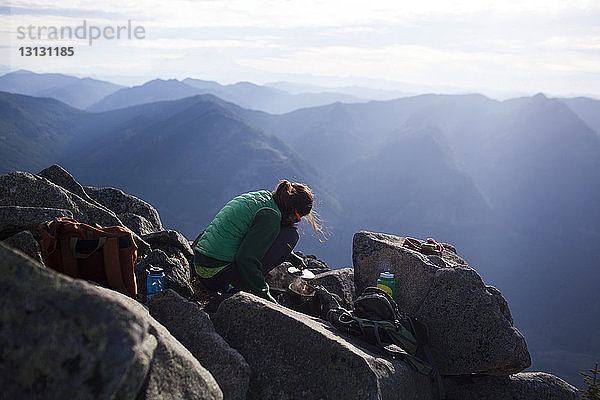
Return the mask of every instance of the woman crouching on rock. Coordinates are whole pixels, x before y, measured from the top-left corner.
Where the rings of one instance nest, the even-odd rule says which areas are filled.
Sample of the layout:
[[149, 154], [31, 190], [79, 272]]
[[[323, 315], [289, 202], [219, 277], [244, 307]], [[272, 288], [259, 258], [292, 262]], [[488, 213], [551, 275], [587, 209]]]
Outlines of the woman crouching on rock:
[[265, 275], [272, 269], [287, 260], [300, 269], [306, 268], [302, 258], [292, 252], [299, 238], [298, 230], [295, 226], [305, 215], [311, 223], [318, 237], [321, 228], [315, 219], [312, 209], [314, 197], [309, 187], [300, 183], [291, 183], [282, 179], [273, 193], [265, 190], [242, 194], [229, 201], [219, 212], [194, 245], [194, 268], [202, 283], [206, 288], [223, 293], [232, 290], [244, 290], [275, 302], [269, 291], [269, 287], [265, 280]]

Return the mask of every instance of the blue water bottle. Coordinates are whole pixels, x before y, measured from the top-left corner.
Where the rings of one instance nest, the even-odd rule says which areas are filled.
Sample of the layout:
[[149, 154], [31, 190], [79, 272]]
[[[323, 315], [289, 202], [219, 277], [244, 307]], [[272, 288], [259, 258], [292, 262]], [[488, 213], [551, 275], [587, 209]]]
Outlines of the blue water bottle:
[[150, 265], [147, 271], [147, 298], [150, 299], [154, 295], [158, 293], [164, 289], [165, 281], [165, 276], [163, 268], [152, 266]]

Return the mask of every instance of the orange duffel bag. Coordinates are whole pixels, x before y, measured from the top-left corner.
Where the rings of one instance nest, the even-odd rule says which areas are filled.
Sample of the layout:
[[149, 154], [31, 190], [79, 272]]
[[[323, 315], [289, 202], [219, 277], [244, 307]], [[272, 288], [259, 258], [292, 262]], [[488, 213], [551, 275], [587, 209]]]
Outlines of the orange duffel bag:
[[46, 266], [57, 271], [75, 278], [90, 280], [106, 286], [132, 297], [137, 295], [137, 288], [134, 270], [134, 266], [137, 256], [137, 247], [130, 231], [125, 228], [118, 226], [104, 227], [87, 225], [70, 218], [62, 217], [40, 224], [42, 238], [40, 244], [42, 256]]

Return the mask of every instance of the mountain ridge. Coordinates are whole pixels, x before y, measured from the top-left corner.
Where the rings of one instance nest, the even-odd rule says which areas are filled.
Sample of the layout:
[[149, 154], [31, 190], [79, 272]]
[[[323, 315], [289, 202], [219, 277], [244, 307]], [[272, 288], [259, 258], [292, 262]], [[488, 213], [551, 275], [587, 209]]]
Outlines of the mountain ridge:
[[185, 97], [201, 94], [211, 94], [221, 98], [226, 101], [233, 102], [243, 107], [275, 113], [284, 113], [296, 109], [317, 104], [324, 104], [334, 101], [344, 100], [357, 102], [362, 100], [352, 96], [336, 93], [311, 93], [291, 94], [284, 91], [266, 86], [257, 85], [250, 82], [239, 82], [227, 85], [222, 85], [216, 82], [187, 78], [181, 81], [174, 79], [157, 79], [149, 81], [141, 85], [120, 89], [87, 108], [91, 111], [105, 111], [154, 101], [167, 100], [175, 100]]
[[78, 78], [70, 75], [60, 74], [39, 74], [25, 70], [19, 70], [0, 76], [0, 91], [6, 91], [14, 93], [34, 96], [39, 97], [50, 97], [61, 101], [73, 107], [84, 109], [104, 97], [112, 93], [123, 86], [109, 82], [95, 79], [89, 77], [83, 78]]
[[[597, 354], [597, 345], [578, 336], [578, 332], [597, 332], [600, 321], [579, 308], [581, 303], [593, 297], [600, 258], [595, 248], [584, 244], [598, 241], [598, 186], [599, 139], [585, 122], [563, 102], [542, 95], [499, 102], [479, 95], [425, 95], [382, 102], [355, 104], [338, 103], [276, 115], [246, 109], [205, 94], [177, 100], [151, 103], [106, 112], [81, 114], [77, 122], [67, 121], [74, 133], [72, 152], [81, 149], [76, 160], [57, 160], [81, 179], [100, 186], [86, 175], [121, 186], [158, 206], [167, 224], [195, 236], [227, 200], [243, 191], [274, 187], [280, 177], [303, 180], [315, 189], [317, 201], [334, 235], [323, 245], [303, 237], [301, 245], [337, 266], [349, 265], [349, 237], [358, 230], [417, 235], [455, 243], [479, 268], [481, 275], [497, 284], [514, 306], [514, 316], [542, 353], [560, 355], [557, 350], [568, 349], [569, 354]], [[12, 113], [1, 112], [0, 124], [10, 120]], [[49, 114], [40, 113], [39, 121], [47, 121]], [[550, 331], [544, 328], [549, 323], [556, 328]]]

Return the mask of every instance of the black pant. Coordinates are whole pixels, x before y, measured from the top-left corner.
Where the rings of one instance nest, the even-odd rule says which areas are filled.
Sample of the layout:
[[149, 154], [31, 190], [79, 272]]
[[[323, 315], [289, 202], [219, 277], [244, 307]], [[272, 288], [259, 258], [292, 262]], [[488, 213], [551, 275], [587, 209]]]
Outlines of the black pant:
[[[297, 243], [299, 238], [297, 227], [286, 227], [282, 226], [278, 235], [273, 243], [265, 254], [259, 267], [264, 275], [286, 260]], [[243, 281], [235, 262], [232, 262], [211, 278], [199, 278], [202, 284], [207, 288], [216, 291], [223, 292], [227, 290], [230, 283], [236, 290], [242, 290], [247, 289], [247, 284]]]

